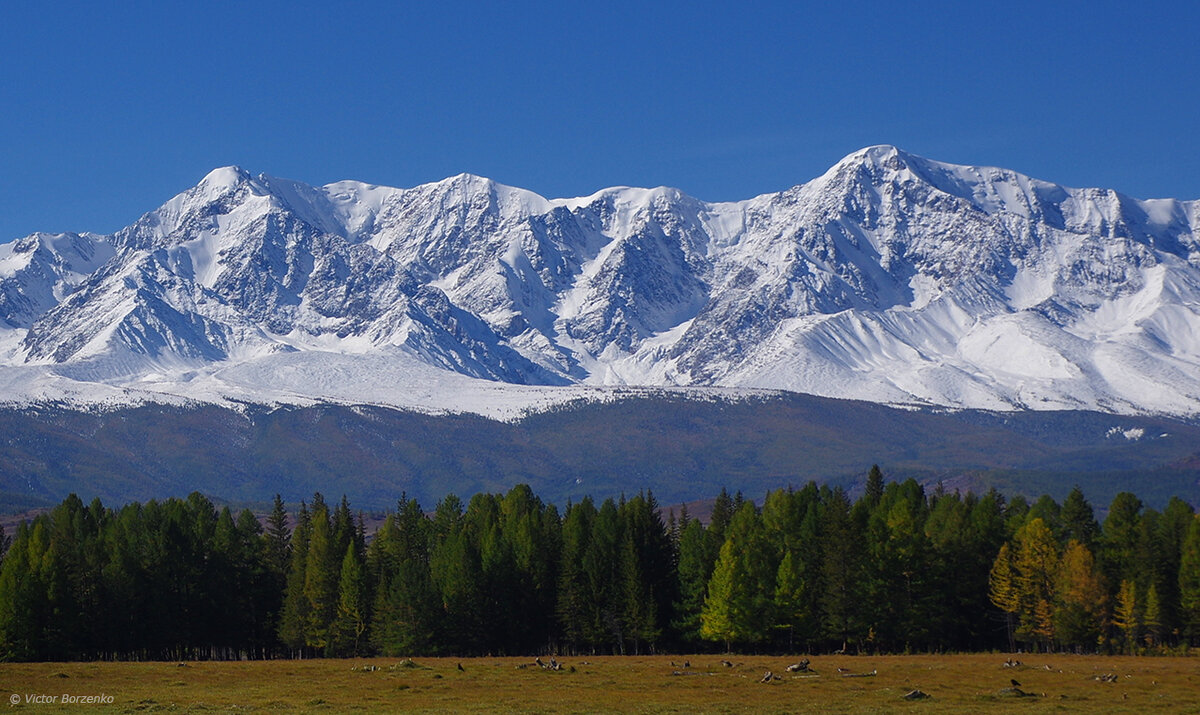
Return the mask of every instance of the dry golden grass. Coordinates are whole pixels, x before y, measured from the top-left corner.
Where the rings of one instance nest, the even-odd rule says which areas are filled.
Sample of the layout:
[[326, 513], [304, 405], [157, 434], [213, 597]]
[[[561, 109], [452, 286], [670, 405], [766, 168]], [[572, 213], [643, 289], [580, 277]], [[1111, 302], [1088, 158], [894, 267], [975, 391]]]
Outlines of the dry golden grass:
[[[1200, 660], [1193, 658], [1150, 658], [1022, 655], [1023, 667], [1004, 668], [1005, 655], [976, 654], [948, 656], [812, 657], [813, 676], [785, 673], [790, 658], [769, 656], [733, 656], [734, 668], [722, 667], [720, 655], [564, 658], [562, 671], [542, 670], [528, 658], [415, 659], [414, 667], [403, 667], [400, 659], [365, 659], [253, 662], [0, 664], [0, 698], [30, 694], [112, 695], [112, 705], [16, 705], [9, 712], [158, 712], [163, 711], [316, 712], [683, 713], [913, 712], [918, 713], [1094, 712], [1099, 713], [1200, 712]], [[1001, 695], [1013, 677], [1031, 697]], [[902, 696], [918, 687], [932, 698], [908, 702]], [[871, 677], [843, 677], [838, 668], [854, 673], [878, 672]], [[783, 678], [769, 683], [759, 682], [767, 669]], [[691, 675], [672, 675], [689, 659]], [[1117, 674], [1117, 682], [1098, 682], [1096, 675]]]

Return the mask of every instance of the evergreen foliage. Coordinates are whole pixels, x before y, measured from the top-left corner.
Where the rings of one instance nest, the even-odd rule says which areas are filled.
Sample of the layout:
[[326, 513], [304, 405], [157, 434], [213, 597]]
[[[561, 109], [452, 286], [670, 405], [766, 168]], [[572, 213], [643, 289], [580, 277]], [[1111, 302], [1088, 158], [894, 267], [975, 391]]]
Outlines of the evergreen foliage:
[[200, 495], [111, 509], [70, 496], [52, 510], [18, 526], [0, 565], [0, 660], [154, 659], [577, 653], [650, 653], [673, 650], [750, 648], [776, 652], [885, 652], [1014, 648], [1129, 653], [1194, 644], [1200, 639], [1200, 520], [1187, 503], [1173, 499], [1160, 514], [1126, 492], [1116, 496], [1101, 529], [1081, 492], [1074, 490], [1061, 507], [1048, 497], [1035, 501], [926, 491], [913, 480], [889, 484], [873, 468], [864, 495], [853, 503], [843, 489], [812, 485], [768, 493], [761, 505], [722, 491], [708, 526], [684, 511], [665, 522], [652, 492], [597, 504], [587, 497], [559, 512], [522, 484], [503, 494], [475, 494], [467, 504], [449, 494], [429, 513], [405, 494], [370, 539], [344, 496], [331, 510], [321, 493], [299, 504], [293, 520], [278, 497], [261, 526], [254, 514], [220, 509]]

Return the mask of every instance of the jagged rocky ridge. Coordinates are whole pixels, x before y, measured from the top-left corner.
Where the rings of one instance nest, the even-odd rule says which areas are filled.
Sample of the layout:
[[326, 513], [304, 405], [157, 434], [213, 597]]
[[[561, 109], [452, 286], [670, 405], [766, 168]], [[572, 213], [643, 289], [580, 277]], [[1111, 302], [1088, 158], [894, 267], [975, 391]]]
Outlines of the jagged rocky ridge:
[[1134, 200], [1109, 190], [1065, 188], [1002, 169], [946, 165], [882, 145], [855, 152], [809, 183], [741, 202], [706, 203], [671, 189], [612, 188], [581, 198], [552, 200], [468, 174], [405, 190], [344, 181], [320, 188], [225, 167], [115, 235], [35, 235], [0, 247], [0, 386], [13, 400], [47, 396], [110, 400], [130, 393], [258, 401], [333, 401], [483, 409], [477, 403], [513, 398], [522, 405], [546, 390], [510, 390], [503, 385], [617, 385], [769, 388], [890, 403], [994, 409], [1089, 409], [1195, 415], [1200, 407], [1200, 201]]

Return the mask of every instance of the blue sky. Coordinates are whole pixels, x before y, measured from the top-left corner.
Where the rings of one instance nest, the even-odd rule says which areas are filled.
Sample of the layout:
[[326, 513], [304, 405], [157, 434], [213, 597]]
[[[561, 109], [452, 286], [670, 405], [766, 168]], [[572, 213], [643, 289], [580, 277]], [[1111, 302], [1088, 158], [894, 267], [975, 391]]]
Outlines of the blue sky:
[[887, 142], [932, 159], [1001, 166], [1072, 186], [1109, 186], [1137, 197], [1200, 198], [1200, 4], [1183, 2], [728, 2], [487, 3], [211, 2], [34, 3], [8, 0], [0, 30], [0, 242], [39, 230], [116, 231], [222, 164], [318, 184], [349, 178], [395, 186], [411, 186], [467, 171], [554, 197], [581, 195], [612, 185], [672, 185], [708, 201], [741, 199], [803, 183], [859, 147]]

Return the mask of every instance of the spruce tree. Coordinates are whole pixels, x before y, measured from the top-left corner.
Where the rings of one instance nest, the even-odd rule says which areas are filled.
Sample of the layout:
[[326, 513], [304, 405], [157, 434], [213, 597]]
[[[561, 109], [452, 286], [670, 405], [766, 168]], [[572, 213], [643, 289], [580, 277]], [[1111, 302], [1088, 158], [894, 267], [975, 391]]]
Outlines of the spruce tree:
[[825, 636], [845, 649], [851, 641], [858, 641], [866, 635], [862, 605], [862, 544], [861, 533], [852, 520], [850, 502], [841, 487], [831, 489], [825, 486], [822, 490], [821, 530], [825, 555], [822, 564], [822, 582], [824, 587], [820, 595], [822, 630]]
[[270, 571], [284, 581], [290, 565], [291, 541], [291, 532], [288, 526], [288, 515], [279, 493], [274, 496], [272, 511], [267, 519], [267, 526], [264, 536], [264, 547], [267, 563]]
[[561, 563], [557, 590], [556, 617], [564, 640], [571, 652], [580, 652], [587, 641], [589, 617], [594, 608], [584, 563], [584, 559], [596, 510], [590, 497], [585, 497], [581, 502], [568, 506], [562, 525], [562, 540]]
[[1079, 487], [1075, 485], [1064, 501], [1060, 513], [1063, 540], [1068, 541], [1074, 538], [1091, 551], [1094, 547], [1099, 531], [1099, 525], [1095, 518], [1092, 506], [1088, 503]]

